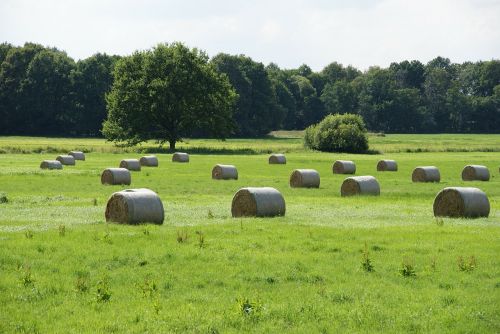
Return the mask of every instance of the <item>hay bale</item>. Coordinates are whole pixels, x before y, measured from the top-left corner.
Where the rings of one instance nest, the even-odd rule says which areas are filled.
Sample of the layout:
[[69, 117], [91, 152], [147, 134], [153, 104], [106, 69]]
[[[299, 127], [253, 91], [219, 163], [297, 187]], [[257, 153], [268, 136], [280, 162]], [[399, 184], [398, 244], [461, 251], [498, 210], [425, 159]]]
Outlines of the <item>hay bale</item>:
[[172, 157], [172, 161], [175, 162], [185, 163], [189, 162], [189, 154], [181, 152], [175, 152]]
[[307, 188], [319, 188], [320, 184], [320, 177], [319, 173], [315, 170], [311, 169], [297, 169], [292, 172], [289, 180], [290, 186], [294, 188], [298, 187]]
[[462, 180], [465, 181], [476, 181], [474, 180], [483, 181], [489, 181], [490, 177], [489, 169], [485, 166], [479, 165], [468, 165], [466, 166], [465, 166], [462, 172]]
[[440, 182], [440, 173], [438, 168], [434, 166], [420, 166], [422, 167], [417, 167], [413, 170], [412, 177], [412, 181], [415, 182]]
[[356, 167], [354, 162], [352, 161], [339, 160], [335, 161], [332, 167], [332, 170], [334, 174], [354, 174], [356, 170]]
[[75, 159], [73, 156], [69, 155], [60, 155], [55, 159], [58, 161], [63, 165], [75, 165]]
[[379, 160], [377, 164], [377, 171], [397, 171], [398, 169], [397, 162], [394, 160]]
[[140, 171], [141, 169], [141, 165], [139, 160], [137, 159], [122, 159], [119, 166], [121, 168], [125, 168], [131, 171]]
[[485, 193], [478, 188], [468, 187], [447, 187], [440, 191], [435, 198], [433, 206], [434, 216], [439, 217], [462, 217], [467, 218], [484, 217], [488, 217], [490, 210], [490, 203]]
[[212, 179], [223, 180], [227, 180], [232, 179], [237, 180], [238, 178], [238, 172], [235, 166], [233, 165], [226, 165], [218, 164], [213, 167], [212, 172]]
[[357, 177], [349, 177], [344, 180], [341, 186], [341, 196], [366, 195], [371, 195], [380, 196], [380, 187], [378, 182], [375, 177], [371, 176], [359, 176]]
[[268, 187], [255, 188], [253, 187], [247, 187], [239, 190], [234, 196], [232, 202], [231, 211], [233, 217], [241, 217], [252, 216], [261, 217], [284, 216], [286, 210], [285, 201], [281, 193], [274, 188]]
[[40, 164], [40, 168], [43, 169], [50, 169], [48, 170], [57, 169], [63, 169], [63, 166], [61, 162], [57, 160], [45, 160]]
[[269, 164], [286, 164], [286, 158], [284, 154], [271, 154], [269, 158]]
[[80, 160], [85, 161], [85, 154], [83, 152], [79, 151], [71, 151], [67, 154], [73, 156], [75, 160]]
[[109, 199], [106, 206], [105, 217], [107, 222], [115, 222], [123, 224], [130, 224], [149, 223], [162, 224], [164, 219], [164, 210], [162, 202], [158, 195], [150, 189], [128, 189], [113, 193]]
[[125, 168], [107, 168], [102, 172], [101, 177], [101, 184], [116, 185], [130, 185], [131, 181], [131, 174], [129, 170]]
[[140, 158], [140, 164], [141, 166], [150, 167], [158, 167], [159, 163], [158, 164], [158, 159], [156, 156], [152, 156], [144, 156]]

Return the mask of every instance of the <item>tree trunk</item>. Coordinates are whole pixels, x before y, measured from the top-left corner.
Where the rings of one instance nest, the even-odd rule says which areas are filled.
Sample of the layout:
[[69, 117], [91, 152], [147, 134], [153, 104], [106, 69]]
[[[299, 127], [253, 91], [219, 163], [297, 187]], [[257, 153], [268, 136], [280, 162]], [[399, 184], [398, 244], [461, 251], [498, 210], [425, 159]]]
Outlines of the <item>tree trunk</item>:
[[174, 151], [175, 150], [176, 140], [169, 140], [169, 146], [171, 151]]

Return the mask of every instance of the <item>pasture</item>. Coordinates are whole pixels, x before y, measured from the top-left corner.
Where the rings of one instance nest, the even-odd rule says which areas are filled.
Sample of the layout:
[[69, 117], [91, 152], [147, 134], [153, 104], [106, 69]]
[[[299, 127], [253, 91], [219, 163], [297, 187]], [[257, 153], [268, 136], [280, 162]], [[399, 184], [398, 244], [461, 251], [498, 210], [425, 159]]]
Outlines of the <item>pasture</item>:
[[[257, 140], [190, 140], [177, 147], [192, 153], [188, 164], [171, 163], [171, 154], [158, 152], [159, 166], [132, 173], [132, 186], [102, 186], [99, 175], [106, 167], [117, 167], [122, 158], [139, 158], [142, 152], [155, 152], [153, 143], [132, 149], [117, 148], [99, 139], [57, 139], [10, 137], [0, 138], [0, 199], [0, 257], [0, 333], [80, 332], [85, 333], [236, 333], [243, 332], [266, 333], [374, 333], [494, 333], [500, 331], [500, 135], [391, 135], [370, 137], [371, 148], [384, 154], [360, 155], [321, 153], [304, 150], [294, 134], [281, 133], [280, 137]], [[107, 200], [112, 193], [123, 188], [151, 188], [161, 196], [165, 210], [165, 224], [129, 226], [105, 223], [104, 212]], [[488, 196], [491, 208], [489, 217], [476, 219], [433, 218], [432, 205], [437, 192], [446, 186], [469, 186], [481, 188]], [[231, 200], [236, 190], [248, 186], [270, 186], [279, 190], [286, 200], [286, 216], [274, 218], [231, 218]], [[347, 175], [332, 174], [331, 164], [338, 159], [356, 161], [356, 175], [374, 175], [380, 183], [381, 197], [340, 197], [340, 186]], [[87, 160], [60, 170], [39, 170], [40, 161], [74, 149], [86, 150]], [[288, 178], [295, 168], [315, 168], [321, 177], [320, 189], [289, 188]], [[441, 183], [411, 183], [411, 172], [415, 166], [436, 165], [441, 171]], [[467, 164], [480, 164], [489, 167], [491, 178], [489, 182], [461, 181], [461, 170]], [[211, 170], [216, 163], [233, 164], [238, 168], [239, 180], [211, 180]], [[377, 161], [384, 158], [398, 160], [398, 172], [376, 172]], [[287, 165], [268, 165], [266, 152], [287, 152]]]

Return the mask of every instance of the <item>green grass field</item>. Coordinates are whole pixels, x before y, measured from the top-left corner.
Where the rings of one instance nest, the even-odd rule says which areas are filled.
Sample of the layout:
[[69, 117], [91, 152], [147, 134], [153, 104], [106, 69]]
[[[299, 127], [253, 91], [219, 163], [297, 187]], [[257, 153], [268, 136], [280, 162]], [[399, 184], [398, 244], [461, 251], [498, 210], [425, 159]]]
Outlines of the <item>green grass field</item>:
[[[97, 139], [54, 139], [11, 137], [0, 137], [0, 183], [0, 230], [0, 333], [240, 333], [339, 333], [499, 333], [500, 326], [500, 135], [392, 135], [370, 137], [371, 148], [386, 152], [382, 155], [356, 155], [319, 153], [304, 150], [296, 136], [283, 133], [280, 138], [255, 140], [192, 140], [178, 146], [193, 153], [189, 164], [171, 163], [169, 154], [157, 154], [161, 166], [132, 173], [132, 188], [147, 187], [159, 193], [165, 208], [164, 225], [124, 226], [104, 223], [104, 209], [110, 194], [126, 187], [100, 185], [100, 174], [105, 167], [117, 167], [121, 158], [140, 157], [136, 149], [123, 150]], [[445, 186], [475, 186], [487, 193], [491, 206], [490, 217], [477, 219], [434, 219], [432, 212], [433, 198]], [[288, 208], [284, 217], [233, 219], [230, 213], [232, 195], [244, 186], [272, 186], [282, 191]], [[345, 176], [331, 174], [331, 165], [335, 159], [355, 160], [358, 175], [374, 175], [381, 185], [381, 197], [340, 197], [340, 187]], [[78, 148], [88, 150], [87, 160], [59, 171], [39, 170], [41, 160], [55, 158], [57, 152]], [[294, 168], [315, 168], [321, 175], [321, 189], [293, 189], [288, 186], [289, 175]], [[416, 184], [411, 182], [411, 169], [422, 165], [436, 165], [441, 170], [441, 184]], [[482, 164], [490, 167], [490, 182], [462, 182], [460, 175], [465, 164]], [[215, 181], [210, 178], [212, 166], [218, 162], [237, 165], [240, 178], [236, 181]], [[380, 158], [397, 159], [399, 172], [376, 172], [376, 163]], [[287, 151], [287, 165], [268, 165], [266, 151]], [[140, 150], [154, 150], [151, 143]]]

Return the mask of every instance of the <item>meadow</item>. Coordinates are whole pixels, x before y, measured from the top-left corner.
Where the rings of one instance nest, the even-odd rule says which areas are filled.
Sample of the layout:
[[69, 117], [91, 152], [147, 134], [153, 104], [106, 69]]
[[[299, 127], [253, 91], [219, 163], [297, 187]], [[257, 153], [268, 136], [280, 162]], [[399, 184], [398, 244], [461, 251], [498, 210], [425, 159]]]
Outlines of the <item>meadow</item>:
[[[370, 148], [384, 154], [357, 155], [313, 152], [303, 149], [298, 133], [276, 133], [274, 137], [256, 140], [238, 139], [223, 141], [195, 139], [180, 143], [178, 148], [192, 153], [190, 164], [171, 163], [171, 155], [149, 143], [138, 148], [119, 148], [100, 139], [0, 137], [0, 223], [0, 333], [241, 333], [374, 333], [498, 333], [500, 329], [500, 135], [370, 135]], [[163, 200], [166, 220], [162, 226], [150, 225], [126, 226], [106, 223], [104, 217], [106, 201], [113, 192], [126, 188], [143, 188], [155, 190]], [[447, 186], [474, 186], [486, 191], [491, 205], [490, 217], [477, 219], [437, 219], [433, 217], [432, 202], [438, 191]], [[272, 186], [282, 192], [286, 202], [286, 216], [274, 218], [232, 218], [230, 209], [233, 194], [244, 186]], [[332, 174], [331, 165], [337, 159], [354, 160], [357, 166], [356, 175], [374, 175], [381, 185], [381, 197], [340, 197], [340, 186], [346, 176]], [[132, 186], [102, 186], [99, 175], [105, 167], [117, 167], [122, 158], [139, 158], [141, 152], [158, 152], [159, 166], [132, 173]], [[39, 170], [40, 162], [72, 149], [84, 149], [88, 159], [58, 171]], [[320, 189], [291, 189], [288, 184], [289, 175], [294, 168], [315, 168], [321, 175]], [[441, 183], [411, 183], [411, 172], [415, 166], [436, 165], [441, 171]], [[467, 164], [483, 164], [491, 170], [490, 182], [463, 182], [460, 171]], [[237, 181], [216, 181], [211, 179], [211, 169], [217, 163], [235, 164], [240, 175]], [[376, 162], [383, 158], [398, 160], [399, 172], [376, 172]], [[268, 165], [267, 152], [287, 152], [287, 165]]]

